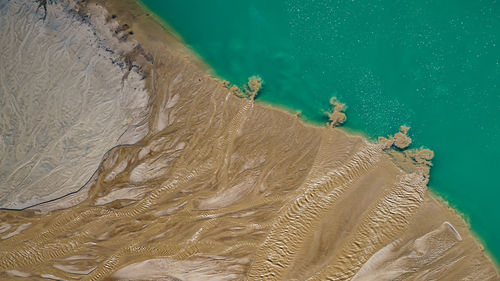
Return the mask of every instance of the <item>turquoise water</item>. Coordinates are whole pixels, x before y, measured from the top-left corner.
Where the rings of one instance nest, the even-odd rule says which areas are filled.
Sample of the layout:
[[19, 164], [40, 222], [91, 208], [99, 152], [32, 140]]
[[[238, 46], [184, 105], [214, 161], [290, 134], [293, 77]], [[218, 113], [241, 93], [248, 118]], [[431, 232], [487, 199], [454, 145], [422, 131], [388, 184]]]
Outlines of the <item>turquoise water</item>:
[[410, 136], [414, 139], [414, 147], [425, 146], [436, 151], [430, 186], [467, 217], [473, 229], [496, 259], [500, 258], [500, 205], [500, 185], [497, 179], [500, 169], [499, 127], [500, 115], [500, 4], [496, 1], [466, 0], [392, 1], [388, 0], [370, 1], [351, 0], [347, 1], [301, 0], [276, 1], [264, 0], [245, 1], [223, 0], [206, 1], [185, 0], [181, 1], [143, 0], [144, 4], [173, 27], [194, 50], [199, 53], [218, 75], [235, 84], [242, 85], [250, 75], [259, 74], [265, 81], [265, 86], [258, 99], [264, 102], [281, 105], [293, 110], [300, 110], [304, 119], [313, 122], [326, 122], [324, 111], [328, 109], [329, 97], [335, 96], [348, 105], [346, 127], [363, 132], [371, 137], [383, 136], [395, 133], [401, 124], [411, 126]]

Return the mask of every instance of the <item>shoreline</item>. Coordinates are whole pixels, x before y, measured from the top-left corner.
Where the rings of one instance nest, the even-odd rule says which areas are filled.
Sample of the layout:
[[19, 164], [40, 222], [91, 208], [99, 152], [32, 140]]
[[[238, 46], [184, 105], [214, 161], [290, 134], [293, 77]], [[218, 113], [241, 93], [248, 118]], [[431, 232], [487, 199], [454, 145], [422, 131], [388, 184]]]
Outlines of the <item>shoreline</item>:
[[[141, 0], [137, 0], [135, 1], [141, 12], [142, 11], [148, 18], [157, 23], [160, 27], [164, 29], [165, 34], [168, 38], [172, 37], [175, 44], [179, 44], [179, 46], [176, 46], [176, 50], [179, 51], [192, 61], [200, 68], [208, 72], [213, 76], [213, 70], [196, 51], [189, 46], [184, 40], [181, 35], [174, 30], [168, 23], [155, 13], [148, 8]], [[105, 6], [104, 2], [102, 5]], [[109, 6], [110, 8], [113, 6]]]
[[[184, 49], [182, 52], [185, 53], [187, 58], [193, 60], [214, 79], [221, 82], [227, 81], [232, 86], [242, 87], [243, 85], [232, 84], [231, 81], [228, 81], [223, 77], [218, 76], [215, 72], [200, 54], [189, 45], [185, 41], [180, 34], [163, 19], [153, 11], [148, 8], [141, 0], [132, 0], [137, 4], [138, 8], [142, 10], [145, 13], [149, 13], [151, 18], [164, 29], [165, 33], [177, 39], [182, 44]], [[256, 103], [262, 106], [268, 107], [279, 110], [287, 114], [298, 117], [304, 125], [319, 128], [324, 128], [327, 121], [328, 121], [327, 112], [324, 113], [325, 117], [324, 122], [311, 120], [301, 117], [301, 111], [297, 109], [280, 104], [263, 100], [257, 96]], [[370, 142], [377, 142], [379, 137], [388, 137], [386, 136], [371, 136], [369, 135], [361, 129], [357, 129], [346, 127], [344, 123], [336, 128], [341, 130], [349, 134], [364, 138]], [[425, 144], [418, 147], [411, 147], [408, 149], [415, 149], [426, 148]], [[348, 115], [346, 123], [350, 121]], [[107, 7], [105, 3], [101, 4]], [[108, 7], [112, 8], [113, 4]], [[406, 124], [398, 124], [400, 126]], [[392, 132], [397, 134], [397, 131]]]
[[[121, 278], [135, 272], [141, 281], [155, 265], [147, 264], [155, 257], [169, 264], [175, 260], [179, 278], [197, 262], [202, 271], [218, 270], [252, 278], [258, 276], [259, 270], [276, 271], [276, 279], [299, 276], [303, 278], [340, 274], [335, 268], [340, 265], [352, 277], [378, 276], [377, 259], [399, 263], [399, 267], [387, 269], [390, 274], [425, 267], [425, 259], [439, 270], [451, 270], [449, 278], [461, 272], [466, 277], [498, 278], [498, 267], [479, 243], [467, 223], [456, 210], [441, 202], [427, 186], [429, 158], [415, 150], [400, 150], [389, 147], [398, 146], [392, 138], [376, 143], [362, 135], [352, 134], [348, 129], [310, 124], [279, 106], [262, 104], [249, 99], [236, 97], [196, 54], [156, 19], [135, 0], [111, 0], [104, 3], [94, 0], [82, 4], [82, 12], [91, 11], [94, 2], [107, 10], [109, 20], [119, 28], [126, 25], [129, 36], [122, 40], [137, 40], [139, 48], [120, 54], [132, 65], [138, 65], [145, 74], [145, 88], [150, 96], [149, 104], [151, 112], [146, 125], [149, 129], [142, 139], [130, 146], [115, 146], [104, 155], [97, 170], [89, 181], [88, 193], [82, 201], [71, 201], [71, 196], [38, 207], [43, 211], [1, 211], [0, 217], [7, 218], [7, 227], [22, 229], [6, 241], [10, 255], [0, 261], [0, 267], [11, 264], [29, 264], [35, 262], [18, 255], [24, 248], [14, 242], [32, 239], [37, 246], [55, 239], [64, 251], [34, 248], [45, 266], [52, 266], [45, 256], [70, 255], [68, 242], [86, 249], [89, 239], [95, 244], [87, 250], [104, 258], [93, 262], [89, 278], [109, 277]], [[281, 250], [271, 242], [284, 239], [294, 242], [277, 263], [290, 269], [268, 268], [269, 256]], [[423, 264], [411, 254], [416, 251], [423, 254]], [[36, 236], [47, 224], [51, 226], [41, 237]], [[299, 222], [295, 228], [288, 218], [292, 215]], [[315, 257], [318, 251], [325, 255], [318, 263]], [[33, 227], [23, 231], [27, 221]], [[88, 260], [79, 265], [88, 269]], [[384, 251], [391, 248], [396, 249], [388, 255]], [[211, 263], [214, 256], [222, 263]], [[406, 265], [407, 258], [416, 264]], [[478, 268], [474, 261], [485, 263]], [[441, 251], [441, 244], [448, 247]]]
[[[141, 0], [130, 0], [121, 2], [116, 0], [98, 3], [106, 8], [110, 14], [116, 13], [113, 8], [125, 6], [126, 9], [131, 4], [137, 6], [141, 14], [149, 14], [145, 21], [151, 20], [152, 21], [161, 27], [166, 38], [173, 38], [178, 41], [176, 46], [176, 50], [181, 52], [185, 56], [187, 60], [194, 61], [197, 66], [208, 73], [210, 77], [222, 83], [224, 78], [216, 76], [214, 71], [195, 50], [185, 43], [181, 35], [176, 32], [168, 23], [155, 13], [148, 8]], [[470, 233], [481, 246], [483, 251], [487, 257], [495, 266], [498, 272], [500, 268], [500, 264], [488, 250], [484, 245], [483, 240], [474, 231], [467, 219], [467, 216], [457, 208], [453, 206], [442, 196], [430, 186], [428, 190], [433, 199], [451, 211], [460, 218], [467, 227]], [[304, 126], [313, 128], [326, 129], [328, 128], [319, 122], [315, 122], [310, 120], [306, 120], [297, 115], [298, 111], [283, 105], [262, 101], [257, 98], [256, 103], [260, 106], [297, 118]], [[335, 128], [353, 136], [358, 137], [372, 143], [377, 142], [377, 139], [369, 136], [361, 130], [352, 129], [341, 126]], [[409, 147], [410, 150], [419, 149], [415, 147]], [[120, 22], [119, 15], [115, 20]], [[425, 146], [420, 147], [425, 149]]]
[[[132, 0], [137, 4], [138, 8], [147, 14], [149, 13], [151, 18], [164, 29], [165, 33], [177, 39], [183, 46], [183, 53], [186, 52], [187, 57], [193, 60], [201, 67], [210, 74], [213, 79], [222, 82], [226, 81], [224, 77], [219, 77], [202, 56], [187, 44], [180, 34], [163, 19], [154, 12], [149, 9], [141, 0]], [[300, 116], [301, 111], [284, 105], [266, 101], [258, 98], [258, 95], [255, 102], [262, 106], [278, 110], [282, 112], [298, 118], [304, 125], [319, 128], [325, 128], [325, 125], [328, 120], [326, 112], [325, 113], [325, 122], [323, 122], [305, 119]], [[337, 128], [349, 134], [364, 138], [370, 142], [377, 142], [378, 136], [371, 137], [360, 129], [355, 129], [342, 126], [337, 127]], [[230, 84], [238, 87], [239, 88], [243, 86], [241, 85]], [[108, 7], [105, 2], [101, 5]], [[349, 115], [346, 122], [349, 122]], [[108, 8], [112, 8], [111, 4]]]
[[[495, 265], [497, 271], [500, 271], [500, 261], [494, 258], [493, 254], [489, 251], [481, 237], [473, 229], [466, 214], [462, 212], [455, 206], [454, 206], [435, 190], [432, 186], [427, 186], [429, 187], [428, 191], [434, 200], [447, 208], [460, 218], [467, 227], [470, 233], [482, 248], [482, 250], [490, 261]], [[154, 12], [149, 9], [141, 0], [131, 0], [137, 2], [139, 7], [145, 11], [151, 13], [156, 21], [164, 28], [166, 33], [171, 33], [183, 43], [185, 48], [190, 52], [192, 57], [200, 61], [213, 78], [221, 81], [225, 81], [225, 79], [216, 75], [214, 70], [205, 62], [204, 58], [200, 55], [186, 43], [180, 34], [174, 29], [163, 19]], [[295, 117], [306, 126], [310, 126], [316, 128], [326, 128], [326, 126], [320, 122], [305, 119], [300, 116], [300, 110], [290, 108], [284, 105], [265, 101], [257, 99], [256, 103], [264, 107], [267, 107]], [[385, 136], [370, 137], [363, 130], [348, 128], [344, 126], [336, 127], [349, 135], [356, 136], [364, 139], [369, 142], [373, 143], [377, 142], [377, 137], [387, 137]], [[425, 148], [427, 146], [423, 145], [417, 148], [413, 146], [407, 149], [413, 150]], [[241, 87], [241, 85], [236, 86]], [[349, 117], [347, 116], [347, 121]]]
[[470, 234], [477, 242], [481, 247], [483, 252], [487, 258], [495, 267], [500, 272], [500, 261], [498, 261], [488, 249], [488, 248], [484, 246], [485, 244], [483, 240], [474, 230], [471, 226], [470, 220], [466, 214], [462, 212], [457, 208], [455, 207], [441, 195], [431, 186], [429, 186], [428, 191], [434, 200], [440, 204], [448, 209], [461, 219], [468, 229]]

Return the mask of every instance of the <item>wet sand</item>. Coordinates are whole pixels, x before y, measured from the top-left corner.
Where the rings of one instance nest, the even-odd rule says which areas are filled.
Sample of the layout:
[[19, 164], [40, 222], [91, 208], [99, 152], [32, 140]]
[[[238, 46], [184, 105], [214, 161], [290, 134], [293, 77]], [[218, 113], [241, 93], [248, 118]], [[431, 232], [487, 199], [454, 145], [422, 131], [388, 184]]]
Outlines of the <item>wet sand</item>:
[[[343, 117], [335, 113], [332, 126], [316, 127], [305, 124], [296, 116], [277, 109], [256, 104], [253, 99], [255, 87], [249, 85], [250, 93], [238, 98], [227, 84], [210, 76], [205, 66], [159, 24], [132, 0], [107, 1], [87, 1], [77, 8], [79, 14], [95, 18], [98, 13], [115, 29], [110, 32], [96, 28], [98, 37], [104, 37], [110, 45], [136, 47], [116, 51], [145, 76], [145, 86], [148, 93], [148, 115], [144, 137], [136, 142], [115, 147], [106, 153], [97, 171], [87, 185], [77, 193], [21, 211], [1, 211], [0, 278], [18, 280], [46, 279], [127, 280], [500, 280], [495, 267], [469, 232], [467, 224], [452, 210], [437, 201], [426, 189], [432, 152], [425, 150], [407, 150], [406, 128], [374, 144], [337, 128]], [[106, 13], [94, 4], [104, 5]]]

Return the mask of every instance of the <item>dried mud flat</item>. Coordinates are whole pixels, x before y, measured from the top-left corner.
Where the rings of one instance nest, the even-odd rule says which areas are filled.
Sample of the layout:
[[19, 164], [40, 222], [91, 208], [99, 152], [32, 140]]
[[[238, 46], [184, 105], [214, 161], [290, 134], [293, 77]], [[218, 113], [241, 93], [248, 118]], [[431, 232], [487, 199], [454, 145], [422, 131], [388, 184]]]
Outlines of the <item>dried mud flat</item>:
[[[116, 146], [107, 152], [91, 180], [78, 192], [20, 211], [0, 210], [0, 279], [24, 280], [43, 279], [70, 280], [500, 280], [496, 269], [469, 232], [466, 224], [453, 211], [437, 201], [427, 191], [430, 151], [401, 150], [394, 147], [408, 144], [404, 128], [392, 138], [381, 138], [378, 143], [371, 143], [332, 126], [323, 128], [308, 126], [291, 114], [254, 103], [251, 93], [241, 99], [223, 82], [210, 77], [201, 63], [191, 56], [178, 40], [167, 32], [132, 0], [86, 1], [71, 7], [71, 12], [92, 30], [103, 44], [117, 53], [127, 67], [113, 75], [125, 80], [132, 75], [143, 75], [147, 94], [147, 107], [139, 109], [145, 125], [128, 139], [127, 145]], [[102, 121], [118, 136], [102, 141], [112, 147], [127, 126], [120, 127], [110, 119]], [[39, 4], [29, 1], [11, 1], [29, 9]], [[47, 4], [48, 10], [73, 5], [69, 3]], [[46, 24], [54, 14], [49, 13], [44, 21], [35, 21], [38, 25]], [[259, 85], [252, 84], [247, 90], [252, 93]], [[128, 126], [139, 128], [132, 121]]]

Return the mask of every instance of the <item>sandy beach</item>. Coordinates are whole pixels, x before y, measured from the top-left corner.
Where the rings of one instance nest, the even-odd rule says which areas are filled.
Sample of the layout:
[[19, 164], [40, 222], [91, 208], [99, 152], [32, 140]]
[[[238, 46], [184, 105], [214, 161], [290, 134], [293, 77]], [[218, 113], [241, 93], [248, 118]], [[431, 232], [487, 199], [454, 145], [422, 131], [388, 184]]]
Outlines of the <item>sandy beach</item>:
[[[27, 89], [8, 88], [3, 90], [5, 95], [12, 95], [18, 106], [0, 105], [2, 115], [11, 116], [11, 108], [22, 108], [21, 117], [37, 111], [28, 104], [45, 108], [22, 128], [3, 123], [2, 130], [18, 128], [18, 140], [1, 144], [2, 151], [15, 151], [0, 162], [2, 179], [22, 178], [14, 185], [3, 179], [0, 196], [3, 208], [29, 208], [25, 210], [0, 210], [0, 279], [17, 280], [49, 279], [66, 280], [500, 280], [497, 270], [460, 216], [427, 191], [433, 153], [425, 149], [406, 149], [411, 142], [404, 126], [392, 136], [382, 136], [376, 143], [342, 130], [343, 106], [333, 100], [330, 126], [319, 127], [306, 124], [297, 116], [276, 108], [255, 103], [260, 85], [253, 80], [240, 90], [212, 76], [208, 67], [156, 18], [134, 0], [120, 0], [47, 3], [47, 18], [35, 2], [16, 0], [0, 2], [3, 25], [0, 34], [13, 39], [2, 41], [2, 49], [11, 52], [23, 50], [17, 57], [3, 52], [2, 63], [6, 62], [10, 71], [1, 70], [2, 84], [17, 88], [19, 75], [29, 73], [24, 67], [42, 48], [58, 65], [50, 68], [54, 73], [43, 73], [22, 79], [28, 82]], [[62, 156], [65, 149], [42, 149], [41, 140], [27, 148], [27, 139], [37, 139], [40, 130], [47, 131], [47, 146], [70, 145], [75, 156], [68, 160]], [[41, 120], [74, 121], [64, 132], [33, 128], [52, 125]], [[58, 109], [61, 102], [68, 102], [67, 113], [44, 116]], [[56, 73], [63, 73], [58, 81], [43, 83]], [[44, 60], [33, 62], [33, 69], [44, 69]], [[52, 94], [45, 102], [30, 101], [40, 99], [45, 91]], [[57, 37], [43, 32], [49, 26], [57, 31]], [[41, 35], [40, 42], [32, 39], [30, 31]], [[30, 172], [17, 176], [27, 164]], [[88, 55], [81, 63], [81, 54]], [[20, 10], [28, 16], [19, 17]], [[28, 101], [24, 107], [19, 100]]]

